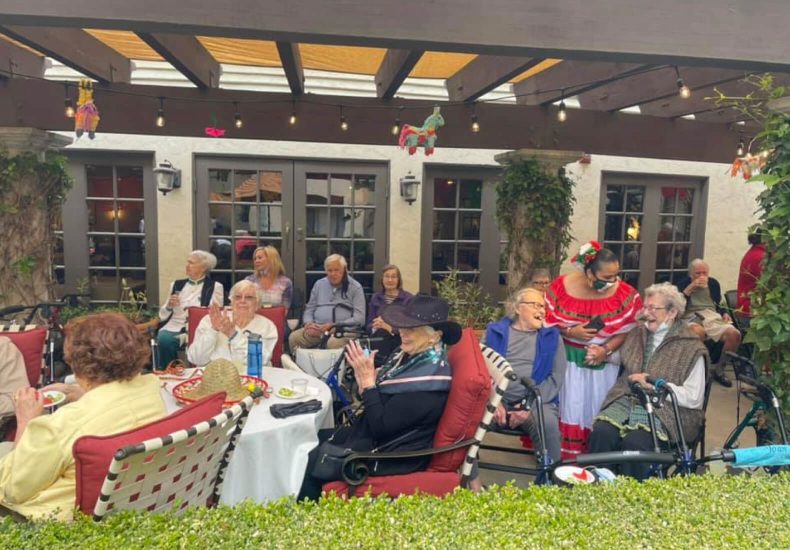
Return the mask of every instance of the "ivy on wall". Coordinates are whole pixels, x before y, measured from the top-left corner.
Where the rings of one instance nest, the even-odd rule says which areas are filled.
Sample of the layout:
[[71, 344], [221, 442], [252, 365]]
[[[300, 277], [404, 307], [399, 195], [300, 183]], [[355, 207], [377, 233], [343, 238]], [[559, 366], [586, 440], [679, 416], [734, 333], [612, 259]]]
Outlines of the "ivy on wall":
[[507, 250], [508, 292], [513, 292], [527, 285], [530, 272], [536, 268], [548, 268], [554, 276], [558, 274], [560, 266], [566, 257], [566, 250], [571, 241], [570, 222], [574, 203], [573, 188], [574, 182], [566, 176], [562, 167], [555, 174], [548, 170], [536, 159], [524, 159], [507, 164], [502, 180], [497, 187], [497, 219], [508, 240]]
[[7, 305], [18, 304], [31, 305], [49, 298], [52, 281], [52, 255], [54, 243], [53, 231], [67, 193], [73, 181], [67, 170], [66, 160], [63, 156], [51, 155], [42, 160], [35, 153], [25, 152], [12, 156], [6, 150], [0, 150], [0, 241], [0, 303]]

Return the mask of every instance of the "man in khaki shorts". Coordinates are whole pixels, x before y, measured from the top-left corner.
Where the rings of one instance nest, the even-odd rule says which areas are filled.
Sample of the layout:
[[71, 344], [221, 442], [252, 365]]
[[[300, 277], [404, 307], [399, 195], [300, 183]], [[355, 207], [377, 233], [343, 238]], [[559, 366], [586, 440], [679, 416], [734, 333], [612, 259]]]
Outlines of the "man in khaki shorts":
[[693, 259], [689, 266], [689, 275], [677, 281], [677, 287], [685, 295], [687, 302], [686, 312], [683, 319], [687, 321], [691, 330], [702, 340], [710, 339], [716, 342], [723, 341], [723, 349], [720, 359], [713, 367], [713, 376], [723, 387], [731, 387], [732, 383], [723, 371], [726, 361], [726, 352], [736, 352], [741, 341], [741, 334], [732, 324], [732, 319], [721, 306], [721, 288], [719, 282], [710, 276], [708, 264], [701, 259]]

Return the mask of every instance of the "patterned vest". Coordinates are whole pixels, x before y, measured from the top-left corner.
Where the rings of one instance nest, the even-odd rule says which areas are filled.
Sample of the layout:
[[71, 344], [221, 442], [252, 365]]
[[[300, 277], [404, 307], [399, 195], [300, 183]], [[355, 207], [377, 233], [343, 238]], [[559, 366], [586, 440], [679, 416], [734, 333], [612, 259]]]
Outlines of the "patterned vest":
[[[628, 385], [628, 375], [645, 371], [655, 378], [661, 378], [678, 386], [682, 385], [691, 373], [697, 360], [701, 356], [705, 358], [706, 382], [708, 367], [710, 362], [706, 347], [683, 325], [678, 333], [671, 330], [651, 355], [644, 369], [643, 365], [648, 331], [642, 326], [630, 332], [620, 350], [623, 366], [623, 373], [607, 395], [602, 410], [619, 398], [630, 393]], [[700, 409], [689, 409], [679, 406], [679, 411], [684, 434], [687, 441], [697, 436], [702, 425], [705, 412]], [[656, 408], [656, 415], [662, 422], [672, 441], [678, 441], [678, 436], [671, 402], [667, 401], [661, 408]]]

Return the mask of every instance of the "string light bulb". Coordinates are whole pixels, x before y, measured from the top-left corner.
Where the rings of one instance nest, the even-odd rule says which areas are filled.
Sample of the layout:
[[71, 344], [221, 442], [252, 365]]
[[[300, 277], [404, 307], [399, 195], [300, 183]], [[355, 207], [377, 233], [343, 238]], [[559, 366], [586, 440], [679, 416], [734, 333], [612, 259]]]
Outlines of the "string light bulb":
[[235, 114], [234, 115], [234, 124], [237, 129], [241, 129], [244, 125], [242, 117], [239, 111], [238, 102], [234, 101]]
[[164, 110], [164, 103], [165, 97], [159, 97], [159, 107], [155, 121], [156, 127], [162, 128], [166, 125], [166, 120]]
[[676, 84], [678, 88], [680, 97], [684, 99], [688, 99], [691, 95], [691, 91], [689, 87], [684, 83], [683, 79], [680, 75], [679, 70], [677, 66], [674, 66], [677, 78]]
[[560, 122], [565, 122], [567, 119], [567, 115], [566, 106], [564, 100], [561, 100], [559, 105], [559, 109], [557, 113], [557, 120]]
[[295, 102], [294, 100], [292, 103], [292, 111], [288, 121], [290, 126], [295, 126], [297, 122], [297, 118]]
[[75, 111], [73, 103], [69, 93], [69, 84], [64, 84], [65, 91], [64, 106], [64, 113], [66, 118], [73, 118], [75, 115]]
[[474, 133], [479, 133], [481, 128], [476, 111], [476, 107], [477, 103], [476, 102], [472, 104], [471, 127], [471, 131]]
[[343, 107], [341, 104], [340, 109], [340, 127], [343, 132], [347, 131], [349, 127], [347, 120], [343, 113]]
[[743, 139], [743, 137], [740, 137], [739, 140], [738, 145], [736, 149], [736, 155], [737, 157], [741, 157], [744, 155], [745, 151], [745, 145]]
[[402, 112], [403, 108], [404, 107], [400, 107], [394, 123], [391, 129], [391, 132], [393, 136], [397, 136], [400, 132], [401, 126], [401, 122], [400, 113]]

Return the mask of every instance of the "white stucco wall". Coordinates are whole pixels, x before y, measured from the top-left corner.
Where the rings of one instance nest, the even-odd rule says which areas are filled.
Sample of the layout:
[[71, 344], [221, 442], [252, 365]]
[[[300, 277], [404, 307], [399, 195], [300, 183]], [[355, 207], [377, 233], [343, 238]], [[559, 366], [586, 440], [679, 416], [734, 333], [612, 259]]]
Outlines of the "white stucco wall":
[[[401, 267], [406, 288], [418, 288], [420, 265], [419, 235], [421, 230], [420, 199], [410, 206], [399, 198], [398, 180], [410, 172], [422, 178], [424, 162], [454, 165], [498, 166], [493, 157], [502, 150], [458, 149], [443, 149], [440, 142], [433, 156], [425, 157], [421, 150], [413, 157], [393, 146], [379, 146], [227, 139], [193, 138], [108, 134], [99, 133], [93, 141], [82, 138], [70, 147], [74, 149], [133, 151], [151, 151], [156, 163], [168, 160], [182, 170], [182, 188], [165, 196], [158, 195], [159, 264], [160, 300], [164, 298], [171, 280], [183, 275], [185, 258], [193, 246], [192, 224], [193, 212], [194, 158], [202, 154], [218, 154], [230, 156], [253, 155], [291, 159], [313, 159], [387, 162], [390, 168], [389, 237], [389, 261]], [[576, 206], [573, 218], [573, 233], [577, 239], [572, 248], [577, 248], [579, 243], [597, 235], [602, 171], [684, 175], [708, 179], [708, 199], [705, 238], [705, 255], [710, 264], [713, 276], [719, 279], [725, 289], [734, 288], [740, 259], [746, 248], [746, 228], [754, 222], [755, 198], [760, 189], [729, 177], [726, 166], [722, 164], [641, 159], [593, 155], [590, 164], [572, 163], [567, 172], [576, 179]]]

